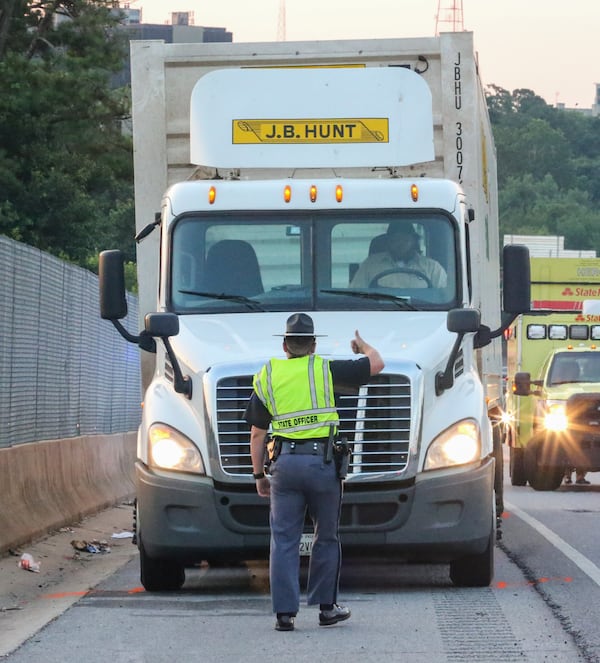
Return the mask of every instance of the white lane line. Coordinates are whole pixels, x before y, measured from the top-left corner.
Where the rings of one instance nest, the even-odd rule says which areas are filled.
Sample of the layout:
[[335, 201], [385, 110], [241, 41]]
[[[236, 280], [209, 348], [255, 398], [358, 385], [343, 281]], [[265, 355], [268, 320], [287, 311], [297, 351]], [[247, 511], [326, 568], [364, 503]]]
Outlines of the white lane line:
[[540, 522], [516, 506], [505, 501], [505, 508], [532, 527], [558, 549], [587, 575], [600, 587], [600, 569], [592, 562], [555, 533]]

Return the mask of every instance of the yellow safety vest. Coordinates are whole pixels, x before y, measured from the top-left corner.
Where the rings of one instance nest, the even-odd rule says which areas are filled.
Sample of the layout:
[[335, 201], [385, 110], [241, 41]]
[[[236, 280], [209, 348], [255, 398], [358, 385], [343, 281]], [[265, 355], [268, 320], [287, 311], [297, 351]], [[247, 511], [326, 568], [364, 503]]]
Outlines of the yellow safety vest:
[[331, 427], [336, 431], [339, 419], [335, 405], [332, 376], [329, 367], [329, 362], [316, 355], [312, 354], [307, 356], [288, 359], [271, 359], [253, 379], [254, 390], [272, 416], [272, 432], [293, 439], [307, 439], [329, 436]]

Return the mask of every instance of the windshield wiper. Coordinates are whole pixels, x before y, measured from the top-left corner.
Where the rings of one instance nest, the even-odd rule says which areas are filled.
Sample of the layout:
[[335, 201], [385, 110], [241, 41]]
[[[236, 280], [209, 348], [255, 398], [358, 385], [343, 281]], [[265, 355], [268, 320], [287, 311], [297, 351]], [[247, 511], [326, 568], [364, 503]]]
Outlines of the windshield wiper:
[[382, 300], [391, 301], [403, 310], [418, 310], [415, 306], [411, 304], [408, 297], [403, 297], [385, 293], [369, 292], [357, 290], [331, 289], [323, 289], [319, 291], [323, 293], [343, 295], [352, 297], [376, 300]]
[[264, 311], [265, 309], [261, 306], [259, 302], [241, 295], [218, 293], [205, 292], [192, 290], [178, 290], [179, 293], [209, 298], [214, 299], [230, 301], [243, 304], [244, 305], [251, 310], [255, 310]]

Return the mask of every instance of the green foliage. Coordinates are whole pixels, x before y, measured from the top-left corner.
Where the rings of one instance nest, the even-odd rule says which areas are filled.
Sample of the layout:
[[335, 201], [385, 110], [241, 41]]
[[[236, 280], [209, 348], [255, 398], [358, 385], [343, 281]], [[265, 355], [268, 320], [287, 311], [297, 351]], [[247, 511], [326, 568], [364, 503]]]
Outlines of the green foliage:
[[594, 249], [600, 256], [600, 213], [597, 206], [600, 201], [600, 118], [553, 108], [530, 90], [515, 90], [512, 94], [501, 88], [492, 85], [488, 89], [487, 101], [494, 134], [498, 158], [500, 234], [564, 235], [566, 249]]
[[126, 51], [125, 33], [115, 28], [119, 19], [110, 12], [111, 2], [82, 0], [29, 2], [8, 0], [0, 15], [0, 138], [0, 232], [84, 266], [90, 258], [104, 248], [122, 248], [130, 261], [134, 258], [133, 168], [131, 139], [121, 131], [122, 121], [130, 115], [128, 91], [111, 87], [111, 77], [122, 68]]

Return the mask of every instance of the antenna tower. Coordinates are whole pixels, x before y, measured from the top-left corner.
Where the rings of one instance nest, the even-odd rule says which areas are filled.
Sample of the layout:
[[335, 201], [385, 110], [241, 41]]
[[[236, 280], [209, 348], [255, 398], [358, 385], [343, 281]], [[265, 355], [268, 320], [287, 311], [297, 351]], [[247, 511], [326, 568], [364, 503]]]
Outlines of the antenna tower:
[[438, 36], [441, 31], [459, 32], [464, 31], [463, 4], [463, 0], [438, 0], [438, 7], [436, 16], [435, 35]]
[[278, 15], [277, 41], [286, 41], [286, 11], [285, 0], [280, 0]]

